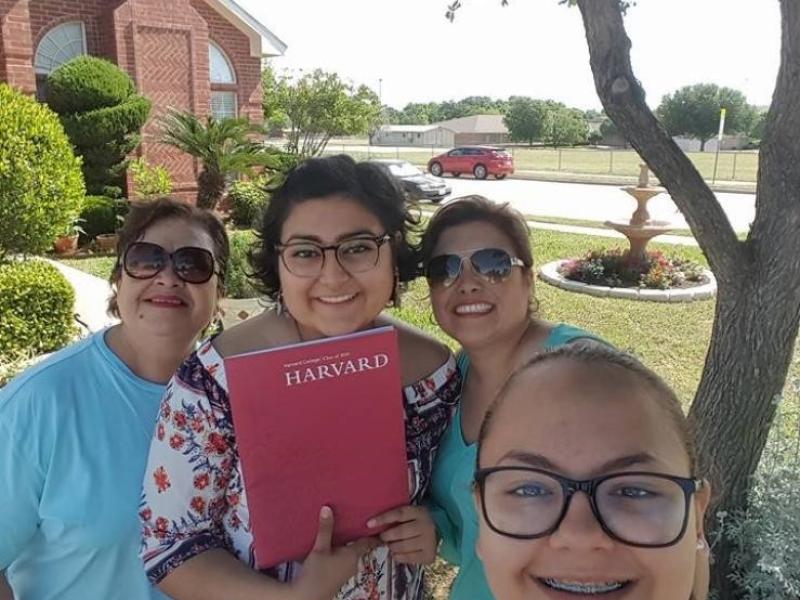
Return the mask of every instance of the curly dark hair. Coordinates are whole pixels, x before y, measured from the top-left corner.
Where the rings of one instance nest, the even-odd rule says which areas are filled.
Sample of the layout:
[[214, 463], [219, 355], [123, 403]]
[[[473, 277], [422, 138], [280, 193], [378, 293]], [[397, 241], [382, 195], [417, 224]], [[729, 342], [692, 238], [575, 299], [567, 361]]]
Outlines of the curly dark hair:
[[143, 237], [147, 229], [161, 221], [171, 219], [183, 220], [192, 225], [197, 225], [210, 236], [213, 247], [213, 254], [219, 270], [218, 281], [218, 293], [221, 297], [224, 292], [225, 277], [227, 270], [230, 251], [228, 235], [222, 222], [212, 213], [182, 201], [165, 197], [146, 202], [132, 202], [123, 226], [119, 233], [116, 258], [109, 280], [113, 291], [107, 307], [108, 314], [116, 318], [120, 317], [117, 301], [116, 285], [122, 276], [122, 260], [129, 246]]
[[307, 159], [291, 169], [282, 185], [273, 192], [263, 216], [257, 242], [250, 254], [250, 262], [260, 291], [273, 301], [277, 301], [280, 290], [279, 267], [279, 252], [275, 247], [281, 243], [282, 228], [294, 206], [309, 199], [321, 199], [335, 195], [340, 195], [352, 199], [378, 218], [388, 234], [393, 236], [393, 254], [401, 282], [411, 281], [417, 274], [417, 248], [409, 239], [409, 234], [415, 230], [420, 220], [409, 211], [405, 193], [383, 165], [370, 162], [357, 162], [347, 155], [336, 155], [327, 157]]

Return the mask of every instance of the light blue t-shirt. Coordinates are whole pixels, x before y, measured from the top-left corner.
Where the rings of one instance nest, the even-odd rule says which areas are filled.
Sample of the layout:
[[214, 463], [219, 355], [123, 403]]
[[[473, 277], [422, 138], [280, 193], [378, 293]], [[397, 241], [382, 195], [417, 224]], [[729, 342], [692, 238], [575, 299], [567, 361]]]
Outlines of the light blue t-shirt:
[[164, 386], [138, 378], [106, 345], [104, 330], [57, 353], [22, 374], [0, 390], [0, 566], [19, 600], [158, 600], [166, 598], [150, 585], [138, 555], [140, 540], [138, 511], [144, 469]]
[[[444, 559], [460, 567], [450, 592], [449, 600], [493, 600], [481, 562], [475, 551], [478, 534], [478, 518], [472, 494], [472, 487], [477, 456], [477, 443], [467, 444], [463, 437], [461, 419], [460, 403], [455, 414], [442, 439], [433, 471], [429, 506], [441, 540], [440, 552]], [[543, 345], [546, 351], [578, 339], [598, 339], [580, 329], [564, 324], [558, 324], [553, 327]], [[462, 353], [458, 359], [458, 367], [461, 372], [463, 385], [468, 377], [469, 361], [467, 355]]]

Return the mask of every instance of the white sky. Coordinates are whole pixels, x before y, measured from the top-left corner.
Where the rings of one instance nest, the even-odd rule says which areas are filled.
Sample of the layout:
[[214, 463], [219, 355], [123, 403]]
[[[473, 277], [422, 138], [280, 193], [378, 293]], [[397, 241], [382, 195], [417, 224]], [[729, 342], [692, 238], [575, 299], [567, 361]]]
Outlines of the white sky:
[[[579, 10], [558, 5], [557, 0], [510, 0], [510, 6], [501, 9], [500, 0], [464, 0], [453, 24], [443, 18], [449, 0], [236, 0], [289, 46], [284, 57], [274, 60], [276, 69], [324, 69], [336, 72], [355, 83], [363, 83], [378, 91], [380, 79], [383, 103], [399, 109], [409, 102], [456, 100], [475, 94], [500, 98], [517, 95], [554, 99], [584, 109], [600, 107], [590, 72], [587, 49]], [[662, 96], [682, 86], [700, 82], [711, 82], [743, 90], [751, 104], [769, 105], [779, 63], [780, 19], [778, 0], [640, 0], [626, 16], [626, 28], [631, 39], [634, 70], [644, 85], [650, 106], [657, 106]]]

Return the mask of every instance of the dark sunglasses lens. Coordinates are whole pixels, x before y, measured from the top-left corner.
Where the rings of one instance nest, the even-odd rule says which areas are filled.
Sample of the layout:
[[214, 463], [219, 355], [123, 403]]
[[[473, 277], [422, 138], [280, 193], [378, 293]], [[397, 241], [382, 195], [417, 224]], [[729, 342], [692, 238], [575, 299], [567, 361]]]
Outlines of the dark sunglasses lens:
[[507, 278], [511, 273], [512, 268], [510, 255], [505, 250], [493, 248], [487, 248], [476, 251], [470, 258], [471, 262], [477, 273], [493, 281], [500, 280]]
[[126, 272], [133, 278], [145, 279], [155, 276], [164, 266], [166, 259], [166, 254], [163, 248], [157, 245], [143, 242], [138, 242], [129, 246], [124, 257], [124, 267]]
[[461, 264], [461, 258], [455, 255], [442, 255], [434, 257], [430, 261], [426, 273], [427, 279], [432, 282], [443, 282], [449, 284], [456, 280], [460, 274]]
[[214, 262], [213, 255], [207, 250], [201, 248], [189, 247], [185, 247], [177, 250], [173, 255], [173, 266], [176, 273], [180, 278], [189, 283], [205, 283], [210, 279], [214, 272]]

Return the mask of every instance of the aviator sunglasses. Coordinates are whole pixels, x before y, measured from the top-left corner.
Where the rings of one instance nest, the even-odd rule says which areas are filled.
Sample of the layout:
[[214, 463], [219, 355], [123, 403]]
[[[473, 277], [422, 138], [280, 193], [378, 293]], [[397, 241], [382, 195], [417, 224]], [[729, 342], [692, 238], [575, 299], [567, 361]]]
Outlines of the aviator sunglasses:
[[473, 270], [479, 277], [491, 283], [497, 283], [508, 278], [514, 266], [525, 267], [524, 262], [520, 259], [511, 255], [505, 250], [497, 248], [484, 248], [473, 251], [469, 255], [445, 254], [439, 255], [430, 259], [425, 270], [425, 276], [431, 284], [438, 284], [449, 287], [458, 279], [462, 272], [465, 260], [469, 260]]
[[188, 246], [179, 248], [172, 252], [167, 252], [162, 246], [148, 242], [135, 242], [126, 249], [123, 258], [123, 268], [130, 277], [141, 280], [153, 278], [171, 262], [173, 270], [178, 278], [187, 283], [194, 284], [202, 284], [208, 282], [215, 273], [219, 274], [215, 269], [215, 261], [211, 252], [203, 248]]

